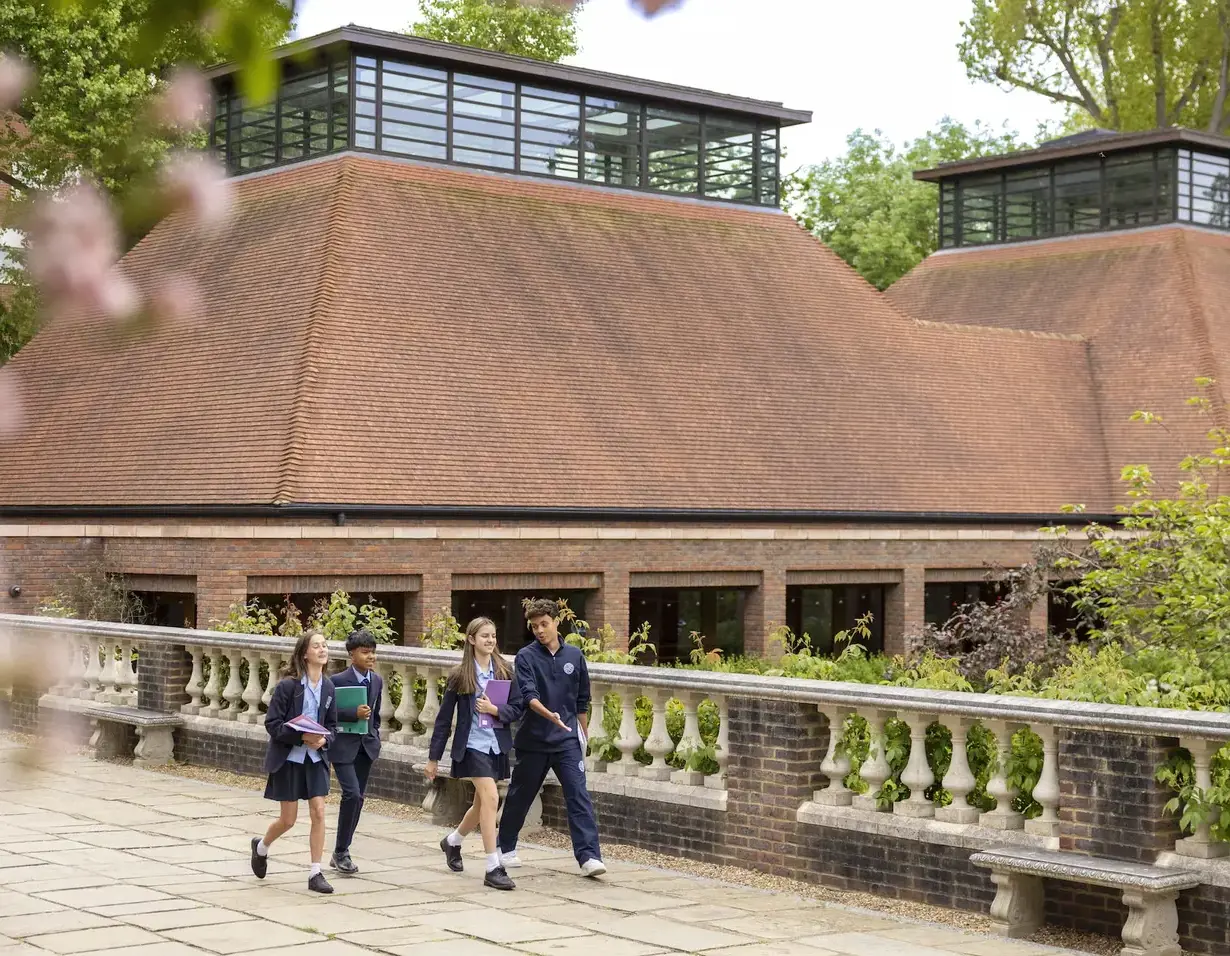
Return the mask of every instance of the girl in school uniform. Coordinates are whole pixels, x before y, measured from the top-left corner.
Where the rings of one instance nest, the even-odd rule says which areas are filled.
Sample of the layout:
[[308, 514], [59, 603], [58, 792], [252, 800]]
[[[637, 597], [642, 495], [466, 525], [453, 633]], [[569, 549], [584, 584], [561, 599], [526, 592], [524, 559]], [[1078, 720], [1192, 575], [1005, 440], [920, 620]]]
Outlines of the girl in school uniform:
[[[301, 635], [294, 648], [290, 662], [272, 695], [265, 722], [269, 739], [264, 764], [268, 777], [264, 797], [280, 803], [280, 816], [269, 827], [263, 838], [252, 838], [251, 869], [258, 878], [266, 877], [269, 846], [296, 823], [299, 800], [308, 801], [311, 825], [310, 831], [311, 869], [308, 884], [310, 890], [326, 894], [334, 892], [321, 870], [325, 836], [325, 800], [330, 788], [330, 771], [327, 748], [337, 731], [337, 713], [334, 685], [323, 672], [329, 658], [325, 636], [317, 630]], [[309, 716], [326, 729], [327, 735], [304, 734], [285, 725], [299, 716]]]
[[[448, 867], [455, 872], [463, 871], [461, 848], [463, 837], [479, 828], [487, 855], [484, 885], [501, 890], [513, 890], [515, 886], [500, 862], [497, 844], [498, 781], [508, 778], [512, 736], [507, 726], [521, 716], [522, 708], [515, 681], [511, 684], [507, 706], [497, 707], [486, 698], [485, 689], [489, 680], [513, 680], [512, 668], [498, 652], [495, 626], [489, 618], [481, 617], [471, 621], [467, 627], [461, 664], [449, 674], [445, 695], [434, 725], [425, 773], [429, 780], [434, 780], [456, 711], [456, 722], [450, 754], [452, 777], [469, 780], [475, 788], [474, 801], [457, 828], [440, 841]], [[481, 713], [494, 717], [500, 724], [491, 728], [481, 728], [478, 718]]]

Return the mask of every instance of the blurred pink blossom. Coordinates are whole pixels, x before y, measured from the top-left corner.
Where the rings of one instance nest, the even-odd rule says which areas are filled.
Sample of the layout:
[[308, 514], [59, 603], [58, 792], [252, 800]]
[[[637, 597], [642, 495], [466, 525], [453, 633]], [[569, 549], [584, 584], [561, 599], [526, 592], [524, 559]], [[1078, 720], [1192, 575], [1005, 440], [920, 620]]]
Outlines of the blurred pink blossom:
[[199, 153], [179, 152], [170, 157], [163, 166], [161, 180], [164, 194], [174, 209], [181, 210], [201, 223], [214, 224], [224, 221], [230, 214], [232, 203], [230, 184], [221, 165], [210, 157]]
[[24, 415], [21, 398], [15, 375], [8, 368], [0, 368], [0, 436], [14, 433], [21, 427]]
[[9, 110], [17, 106], [33, 77], [33, 71], [24, 59], [14, 54], [4, 54], [0, 59], [0, 109]]
[[671, 9], [682, 5], [683, 0], [630, 0], [631, 5], [647, 17], [651, 17], [665, 10]]
[[149, 304], [150, 310], [156, 320], [178, 325], [193, 324], [201, 318], [203, 313], [203, 299], [199, 286], [195, 280], [182, 274], [173, 274], [163, 278], [151, 296]]
[[198, 127], [208, 118], [211, 104], [211, 87], [199, 69], [180, 67], [171, 73], [166, 87], [154, 102], [154, 117], [165, 126], [188, 130]]
[[33, 211], [28, 226], [29, 251], [27, 263], [30, 276], [39, 287], [52, 310], [94, 306], [117, 318], [129, 316], [136, 307], [135, 291], [113, 269], [119, 254], [119, 231], [111, 206], [96, 186], [84, 181], [59, 195], [40, 198]]

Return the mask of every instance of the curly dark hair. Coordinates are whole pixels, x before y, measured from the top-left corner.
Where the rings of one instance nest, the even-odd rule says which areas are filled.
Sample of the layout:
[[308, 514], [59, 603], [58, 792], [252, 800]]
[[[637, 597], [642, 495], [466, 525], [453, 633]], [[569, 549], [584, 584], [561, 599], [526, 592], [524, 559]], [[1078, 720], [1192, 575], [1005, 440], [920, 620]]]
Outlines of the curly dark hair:
[[554, 619], [559, 616], [559, 607], [556, 601], [543, 598], [528, 598], [522, 601], [526, 622], [542, 616], [549, 616]]

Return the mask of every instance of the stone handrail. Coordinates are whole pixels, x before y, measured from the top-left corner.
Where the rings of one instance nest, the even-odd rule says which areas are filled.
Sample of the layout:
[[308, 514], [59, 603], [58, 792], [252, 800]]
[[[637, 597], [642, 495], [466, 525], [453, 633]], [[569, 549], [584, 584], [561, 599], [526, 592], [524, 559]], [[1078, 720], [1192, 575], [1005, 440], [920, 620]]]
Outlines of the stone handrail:
[[[590, 773], [616, 788], [635, 787], [639, 793], [726, 791], [731, 700], [772, 700], [814, 706], [833, 728], [843, 728], [856, 715], [866, 721], [873, 745], [859, 769], [868, 792], [857, 795], [844, 785], [852, 763], [838, 745], [842, 733], [829, 733], [828, 751], [820, 770], [830, 781], [800, 812], [815, 806], [827, 814], [879, 812], [1000, 831], [1023, 830], [1051, 846], [1057, 840], [1060, 794], [1059, 731], [1093, 731], [1176, 739], [1192, 753], [1197, 787], [1209, 787], [1211, 757], [1230, 737], [1230, 714], [1124, 706], [753, 675], [596, 663], [589, 665], [595, 700], [617, 707], [618, 733], [606, 743], [621, 756], [609, 762], [590, 757]], [[291, 638], [0, 614], [0, 638], [26, 640], [53, 637], [65, 650], [66, 672], [49, 694], [118, 704], [137, 703], [132, 649], [154, 645], [182, 646], [194, 662], [182, 714], [248, 723], [261, 722], [280, 666], [295, 645]], [[380, 708], [385, 734], [392, 743], [424, 748], [439, 707], [439, 682], [460, 658], [457, 651], [381, 645], [378, 668], [399, 695], [385, 694]], [[1015, 730], [1026, 726], [1042, 741], [1043, 765], [1032, 795], [1043, 811], [1029, 821], [1011, 807], [1014, 795], [1004, 774]], [[986, 788], [997, 804], [994, 810], [980, 810], [965, 801], [976, 785], [965, 750], [969, 732], [977, 722], [993, 734], [999, 759]], [[911, 796], [882, 808], [875, 796], [892, 773], [885, 755], [890, 720], [899, 720], [909, 727], [911, 743], [902, 779]], [[940, 808], [924, 795], [937, 780], [925, 750], [927, 728], [938, 722], [952, 735], [952, 761], [941, 782], [953, 800]], [[699, 717], [707, 700], [719, 726], [706, 773], [686, 767], [686, 755], [703, 746]], [[1204, 857], [1221, 855], [1228, 847], [1211, 841], [1208, 821], [1175, 847], [1179, 853]], [[636, 704], [641, 697], [653, 704], [650, 731], [643, 735], [637, 725]], [[674, 740], [667, 729], [672, 700], [682, 709], [682, 734]], [[331, 644], [331, 659], [345, 660], [344, 647]], [[601, 720], [596, 714], [592, 734], [601, 736]]]

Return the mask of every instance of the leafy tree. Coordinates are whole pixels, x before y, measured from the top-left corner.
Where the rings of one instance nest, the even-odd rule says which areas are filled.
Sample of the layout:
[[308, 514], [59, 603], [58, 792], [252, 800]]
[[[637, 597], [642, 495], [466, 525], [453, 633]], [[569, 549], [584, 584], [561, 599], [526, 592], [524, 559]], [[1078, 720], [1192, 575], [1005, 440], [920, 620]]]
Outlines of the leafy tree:
[[878, 130], [870, 134], [859, 128], [847, 138], [847, 152], [839, 158], [799, 170], [784, 183], [788, 206], [804, 228], [818, 236], [871, 283], [884, 290], [938, 247], [938, 216], [935, 186], [913, 180], [912, 171], [941, 163], [1011, 151], [1022, 146], [1015, 133], [975, 124], [971, 129], [945, 116], [935, 130], [898, 148]]
[[576, 13], [580, 5], [549, 1], [538, 4], [528, 4], [513, 0], [421, 0], [420, 7], [424, 19], [410, 26], [410, 32], [416, 36], [547, 61], [557, 62], [578, 52]]
[[[264, 52], [286, 35], [290, 21], [289, 9], [276, 0], [222, 0], [212, 7], [212, 27], [207, 29], [201, 15], [211, 11], [209, 3], [172, 4], [164, 0], [84, 0], [80, 3], [44, 0], [13, 0], [0, 5], [0, 48], [24, 58], [37, 78], [8, 123], [0, 123], [0, 179], [21, 202], [87, 175], [120, 206], [127, 243], [135, 242], [155, 222], [159, 212], [147, 199], [157, 168], [172, 147], [193, 143], [192, 135], [178, 134], [152, 121], [152, 106], [176, 65], [207, 65], [232, 56], [255, 62], [258, 93], [262, 74], [265, 90], [272, 89], [268, 74], [273, 67]], [[22, 269], [8, 268], [4, 279], [13, 289], [0, 310], [0, 364], [13, 354], [35, 332], [38, 301]], [[6, 207], [5, 223], [16, 222], [17, 207]]]
[[[1230, 501], [1222, 476], [1230, 467], [1230, 432], [1221, 423], [1225, 414], [1206, 395], [1197, 395], [1188, 403], [1210, 418], [1209, 450], [1185, 457], [1179, 466], [1182, 477], [1175, 497], [1157, 496], [1157, 480], [1146, 465], [1130, 465], [1121, 472], [1131, 502], [1122, 506], [1121, 535], [1096, 525], [1090, 526], [1090, 547], [1071, 550], [1058, 559], [1057, 566], [1081, 578], [1067, 590], [1081, 610], [1098, 623], [1092, 634], [1096, 640], [1119, 643], [1129, 650], [1159, 648], [1174, 652], [1190, 652], [1221, 676], [1230, 676], [1230, 660], [1224, 640], [1230, 617]], [[1157, 427], [1167, 427], [1159, 415], [1137, 411], [1135, 419]], [[1206, 391], [1213, 388], [1213, 380], [1201, 377], [1196, 384]]]
[[1228, 124], [1227, 95], [1230, 90], [1230, 0], [974, 0], [972, 16], [965, 23], [959, 52], [971, 78], [1032, 91], [1068, 108], [1078, 123], [1123, 131], [1178, 125], [1223, 132]]

